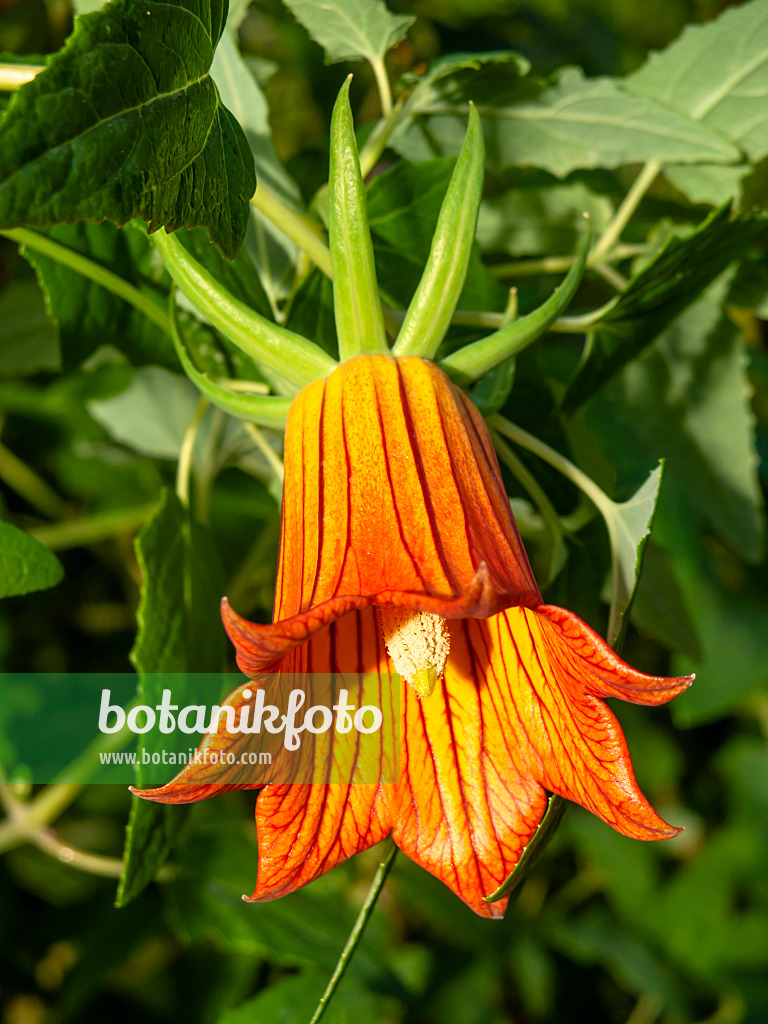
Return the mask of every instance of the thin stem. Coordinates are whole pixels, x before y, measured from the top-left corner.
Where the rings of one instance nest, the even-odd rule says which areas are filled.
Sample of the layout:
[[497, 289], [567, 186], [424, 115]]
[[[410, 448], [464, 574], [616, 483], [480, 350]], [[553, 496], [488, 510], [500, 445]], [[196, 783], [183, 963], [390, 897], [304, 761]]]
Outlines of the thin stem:
[[260, 212], [298, 246], [327, 277], [331, 277], [331, 267], [330, 254], [319, 227], [310, 220], [282, 202], [260, 182], [253, 197], [250, 201], [252, 206]]
[[391, 88], [389, 78], [384, 59], [378, 59], [371, 62], [375, 77], [380, 99], [382, 115], [385, 119], [391, 117], [393, 106]]
[[209, 404], [207, 397], [202, 397], [198, 404], [194, 415], [184, 435], [177, 466], [176, 487], [176, 493], [181, 503], [186, 509], [189, 505], [190, 484], [192, 473], [193, 458], [195, 445], [203, 418], [208, 408]]
[[[518, 260], [490, 265], [489, 269], [496, 277], [522, 277], [565, 273], [573, 264], [575, 257], [568, 255], [522, 260]], [[603, 264], [617, 262], [650, 252], [652, 247], [646, 244], [621, 243], [603, 254], [599, 261]], [[594, 252], [588, 257], [587, 266], [592, 269], [596, 262]]]
[[53, 551], [99, 543], [113, 537], [134, 532], [144, 524], [156, 507], [148, 504], [112, 512], [83, 517], [78, 519], [66, 520], [54, 524], [37, 527], [27, 532]]
[[146, 316], [166, 333], [170, 334], [170, 327], [167, 314], [158, 302], [100, 264], [49, 238], [26, 228], [0, 231], [1, 235], [14, 241], [18, 244], [40, 252], [44, 255], [66, 266], [121, 298]]
[[616, 503], [589, 477], [569, 460], [544, 443], [497, 413], [488, 420], [491, 427], [512, 441], [526, 448], [551, 465], [580, 489], [596, 507], [603, 518], [608, 533], [611, 551], [611, 598], [607, 638], [609, 645], [615, 641], [620, 632], [622, 612], [619, 606], [621, 583], [618, 559], [619, 539], [617, 532]]
[[53, 519], [57, 519], [66, 513], [67, 503], [41, 478], [25, 463], [0, 442], [0, 479], [10, 488], [46, 517]]
[[655, 180], [661, 169], [662, 165], [660, 161], [653, 160], [646, 163], [638, 175], [621, 204], [596, 245], [592, 253], [592, 260], [602, 262], [603, 257], [618, 241], [624, 229], [633, 215], [642, 199]]
[[523, 486], [536, 505], [552, 538], [552, 551], [548, 571], [547, 580], [552, 580], [559, 550], [562, 544], [563, 536], [560, 520], [554, 507], [534, 476], [501, 437], [493, 431], [492, 436], [494, 447], [502, 460]]
[[377, 870], [365, 900], [328, 984], [309, 1023], [316, 1024], [321, 1020], [347, 968], [363, 934], [396, 856], [397, 848], [390, 838], [387, 842], [389, 846]]
[[594, 266], [595, 272], [601, 276], [613, 289], [619, 292], [623, 292], [627, 286], [628, 282], [627, 278], [614, 268], [607, 264], [603, 263], [599, 263]]
[[246, 422], [245, 428], [258, 450], [262, 453], [277, 479], [282, 483], [284, 476], [284, 466], [283, 462], [268, 443], [264, 437], [262, 432], [254, 423]]
[[13, 91], [22, 87], [44, 70], [44, 66], [23, 64], [14, 64], [2, 63], [0, 66], [0, 91]]
[[84, 872], [105, 877], [120, 878], [123, 872], [124, 864], [122, 859], [89, 853], [66, 842], [49, 829], [43, 829], [29, 836], [29, 840], [35, 845], [61, 862]]
[[510, 440], [532, 452], [551, 465], [580, 489], [599, 508], [605, 508], [607, 503], [614, 504], [596, 483], [569, 460], [537, 438], [527, 432], [498, 413], [489, 419], [490, 426]]

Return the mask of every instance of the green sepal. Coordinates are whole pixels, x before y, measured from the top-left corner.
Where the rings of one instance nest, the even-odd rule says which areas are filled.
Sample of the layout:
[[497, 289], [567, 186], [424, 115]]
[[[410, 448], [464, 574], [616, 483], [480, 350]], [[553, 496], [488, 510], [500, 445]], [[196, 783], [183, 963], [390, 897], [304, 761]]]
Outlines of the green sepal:
[[470, 104], [469, 122], [465, 138], [442, 204], [427, 263], [420, 282], [406, 313], [393, 350], [395, 357], [408, 355], [433, 358], [448, 329], [464, 284], [476, 231], [478, 212], [483, 188], [485, 151], [481, 121], [474, 104]]
[[366, 194], [361, 172], [349, 98], [350, 75], [341, 88], [333, 110], [330, 135], [329, 208], [329, 243], [334, 291], [334, 310], [341, 361], [363, 354], [388, 353], [382, 308], [379, 295], [368, 219]]
[[333, 372], [337, 365], [330, 356], [308, 340], [271, 322], [236, 298], [206, 269], [187, 251], [178, 238], [160, 229], [153, 238], [168, 271], [180, 289], [202, 315], [234, 344], [266, 369], [277, 373], [297, 390]]
[[552, 838], [561, 821], [567, 807], [567, 803], [562, 797], [552, 794], [549, 799], [546, 811], [535, 833], [525, 848], [518, 862], [510, 874], [498, 889], [490, 895], [483, 898], [485, 902], [492, 903], [507, 897], [526, 878]]
[[542, 335], [566, 309], [576, 292], [584, 273], [591, 241], [591, 230], [587, 218], [587, 229], [577, 251], [574, 262], [560, 286], [553, 293], [539, 308], [495, 332], [487, 337], [462, 348], [440, 361], [440, 366], [454, 381], [462, 386], [470, 384], [506, 359], [522, 350]]
[[171, 297], [170, 314], [173, 344], [184, 372], [197, 389], [215, 405], [231, 415], [263, 426], [278, 429], [284, 429], [292, 399], [280, 396], [240, 394], [222, 386], [197, 369], [186, 351], [179, 329], [176, 303]]

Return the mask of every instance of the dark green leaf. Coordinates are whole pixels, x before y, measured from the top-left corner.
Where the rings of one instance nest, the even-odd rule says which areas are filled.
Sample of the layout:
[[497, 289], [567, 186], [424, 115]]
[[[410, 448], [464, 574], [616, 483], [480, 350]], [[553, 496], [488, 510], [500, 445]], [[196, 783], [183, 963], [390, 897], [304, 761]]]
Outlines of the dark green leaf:
[[251, 807], [257, 796], [254, 792], [238, 802], [214, 800], [193, 809], [185, 833], [185, 841], [178, 851], [178, 870], [166, 891], [168, 906], [187, 941], [208, 941], [221, 951], [254, 957], [268, 956], [287, 966], [318, 964], [330, 973], [354, 920], [353, 908], [338, 904], [339, 887], [346, 884], [346, 876], [331, 875], [285, 899], [266, 903], [246, 904], [241, 897], [251, 894], [255, 883], [257, 863], [256, 836]]
[[[163, 685], [158, 673], [185, 673], [184, 682], [176, 676], [174, 691], [181, 703], [211, 703], [219, 694], [196, 693], [196, 673], [221, 671], [224, 653], [224, 635], [217, 608], [224, 589], [218, 576], [216, 551], [206, 530], [192, 522], [176, 496], [166, 492], [158, 509], [136, 541], [137, 556], [142, 573], [142, 599], [137, 614], [139, 629], [131, 657], [140, 675], [138, 703], [154, 706], [161, 701]], [[126, 837], [125, 866], [118, 893], [117, 904], [123, 906], [137, 896], [154, 877], [174, 847], [184, 815], [179, 809], [134, 799]], [[145, 787], [168, 781], [168, 768], [137, 765], [136, 786]], [[163, 746], [163, 737], [148, 737], [139, 747], [139, 752], [151, 743]]]
[[56, 329], [46, 312], [43, 294], [34, 281], [25, 279], [13, 283], [0, 294], [0, 374], [11, 376], [28, 376], [43, 370], [57, 370], [61, 364]]
[[[314, 969], [283, 979], [253, 999], [226, 1013], [220, 1018], [217, 1024], [252, 1024], [256, 1021], [260, 1024], [304, 1024], [311, 1019], [329, 978], [322, 971]], [[327, 1024], [348, 1024], [353, 1021], [374, 1021], [394, 1019], [392, 1002], [345, 979], [341, 985], [323, 1018]]]
[[669, 484], [681, 493], [678, 500], [693, 506], [730, 545], [750, 562], [760, 559], [764, 534], [762, 500], [756, 475], [757, 463], [750, 385], [746, 375], [747, 358], [742, 335], [721, 309], [728, 281], [717, 281], [642, 357], [632, 362], [584, 410], [579, 419], [592, 426], [592, 447], [605, 452], [612, 465], [620, 465], [626, 457], [665, 458]]
[[634, 276], [618, 301], [602, 319], [597, 327], [590, 352], [570, 386], [563, 403], [564, 410], [571, 412], [577, 408], [633, 359], [720, 274], [737, 257], [743, 254], [756, 237], [766, 231], [766, 225], [760, 221], [731, 219], [727, 207], [714, 212], [693, 232], [683, 237], [673, 236], [646, 266]]
[[47, 589], [56, 585], [63, 577], [63, 569], [56, 556], [37, 540], [8, 523], [0, 521], [0, 598], [21, 595], [34, 591]]
[[[374, 179], [368, 190], [369, 222], [374, 239], [379, 282], [385, 294], [405, 308], [409, 304], [427, 261], [441, 206], [455, 163], [452, 158], [441, 158], [416, 165], [402, 160], [395, 168]], [[473, 246], [466, 278], [459, 302], [459, 308], [464, 310], [495, 309], [504, 306], [506, 292], [483, 264], [477, 246]]]
[[[58, 326], [62, 360], [65, 370], [77, 366], [103, 345], [114, 345], [135, 365], [153, 363], [174, 367], [176, 362], [171, 341], [161, 329], [131, 305], [101, 286], [59, 262], [29, 247], [23, 247], [23, 255], [35, 268], [51, 314]], [[163, 272], [144, 233], [129, 225], [120, 230], [108, 223], [83, 223], [58, 225], [45, 232], [47, 236], [115, 273], [137, 288], [158, 294]]]
[[249, 214], [248, 201], [255, 187], [252, 159], [242, 129], [222, 104], [209, 70], [227, 13], [227, 0], [150, 0], [139, 5], [131, 0], [117, 0], [99, 11], [76, 19], [74, 32], [63, 49], [50, 59], [46, 70], [15, 94], [0, 126], [0, 226], [48, 225], [85, 218], [122, 224], [139, 215], [155, 227], [205, 226], [225, 253], [233, 258], [244, 236]]

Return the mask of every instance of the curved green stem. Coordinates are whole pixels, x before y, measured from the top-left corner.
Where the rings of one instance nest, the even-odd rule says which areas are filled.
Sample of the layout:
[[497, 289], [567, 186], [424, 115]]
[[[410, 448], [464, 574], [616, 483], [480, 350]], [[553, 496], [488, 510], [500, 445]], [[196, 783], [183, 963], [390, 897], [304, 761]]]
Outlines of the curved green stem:
[[611, 598], [607, 641], [614, 643], [620, 632], [623, 610], [621, 606], [621, 580], [618, 554], [620, 545], [618, 530], [617, 505], [595, 482], [569, 460], [540, 440], [497, 413], [488, 420], [491, 427], [510, 440], [524, 447], [552, 466], [578, 487], [595, 506], [604, 520], [608, 534], [611, 551]]
[[75, 519], [63, 520], [59, 522], [34, 528], [27, 532], [53, 551], [99, 543], [109, 538], [136, 531], [145, 523], [155, 509], [154, 503], [106, 513], [100, 513]]
[[309, 1023], [316, 1024], [321, 1020], [344, 974], [359, 943], [395, 859], [397, 848], [392, 840], [388, 839], [384, 842], [389, 844], [375, 875], [365, 900], [328, 984]]
[[[195, 367], [184, 346], [179, 329], [176, 303], [172, 292], [171, 299], [170, 320], [172, 328], [172, 338], [176, 352], [186, 375], [203, 395], [213, 404], [234, 417], [251, 421], [260, 425], [280, 429], [284, 428], [291, 403], [290, 398], [262, 393], [267, 388], [259, 383], [244, 381], [228, 381], [229, 387], [225, 387], [209, 378]], [[257, 388], [261, 393], [254, 393]]]
[[548, 569], [548, 575], [545, 583], [552, 579], [557, 562], [558, 554], [563, 543], [563, 532], [558, 514], [543, 489], [533, 475], [512, 450], [497, 433], [493, 431], [492, 436], [494, 447], [502, 460], [523, 486], [536, 505], [551, 537], [552, 545], [552, 552]]
[[170, 326], [167, 314], [160, 303], [103, 266], [48, 237], [26, 228], [17, 228], [10, 230], [2, 230], [0, 234], [22, 246], [35, 250], [91, 280], [130, 304], [164, 331], [170, 335]]
[[170, 274], [181, 290], [199, 311], [221, 332], [258, 363], [275, 372], [297, 390], [331, 373], [336, 367], [336, 362], [318, 347], [300, 336], [269, 321], [229, 293], [213, 275], [193, 258], [176, 236], [167, 234], [162, 227], [152, 236]]

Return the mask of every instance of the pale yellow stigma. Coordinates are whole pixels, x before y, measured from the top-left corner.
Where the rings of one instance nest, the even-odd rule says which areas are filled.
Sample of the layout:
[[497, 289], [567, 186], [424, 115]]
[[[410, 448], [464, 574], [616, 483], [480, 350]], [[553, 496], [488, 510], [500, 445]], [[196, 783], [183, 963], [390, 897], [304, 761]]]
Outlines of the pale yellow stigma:
[[380, 618], [384, 640], [397, 672], [403, 676], [420, 698], [430, 696], [443, 675], [450, 648], [450, 643], [446, 620], [435, 614], [398, 606], [379, 606]]

